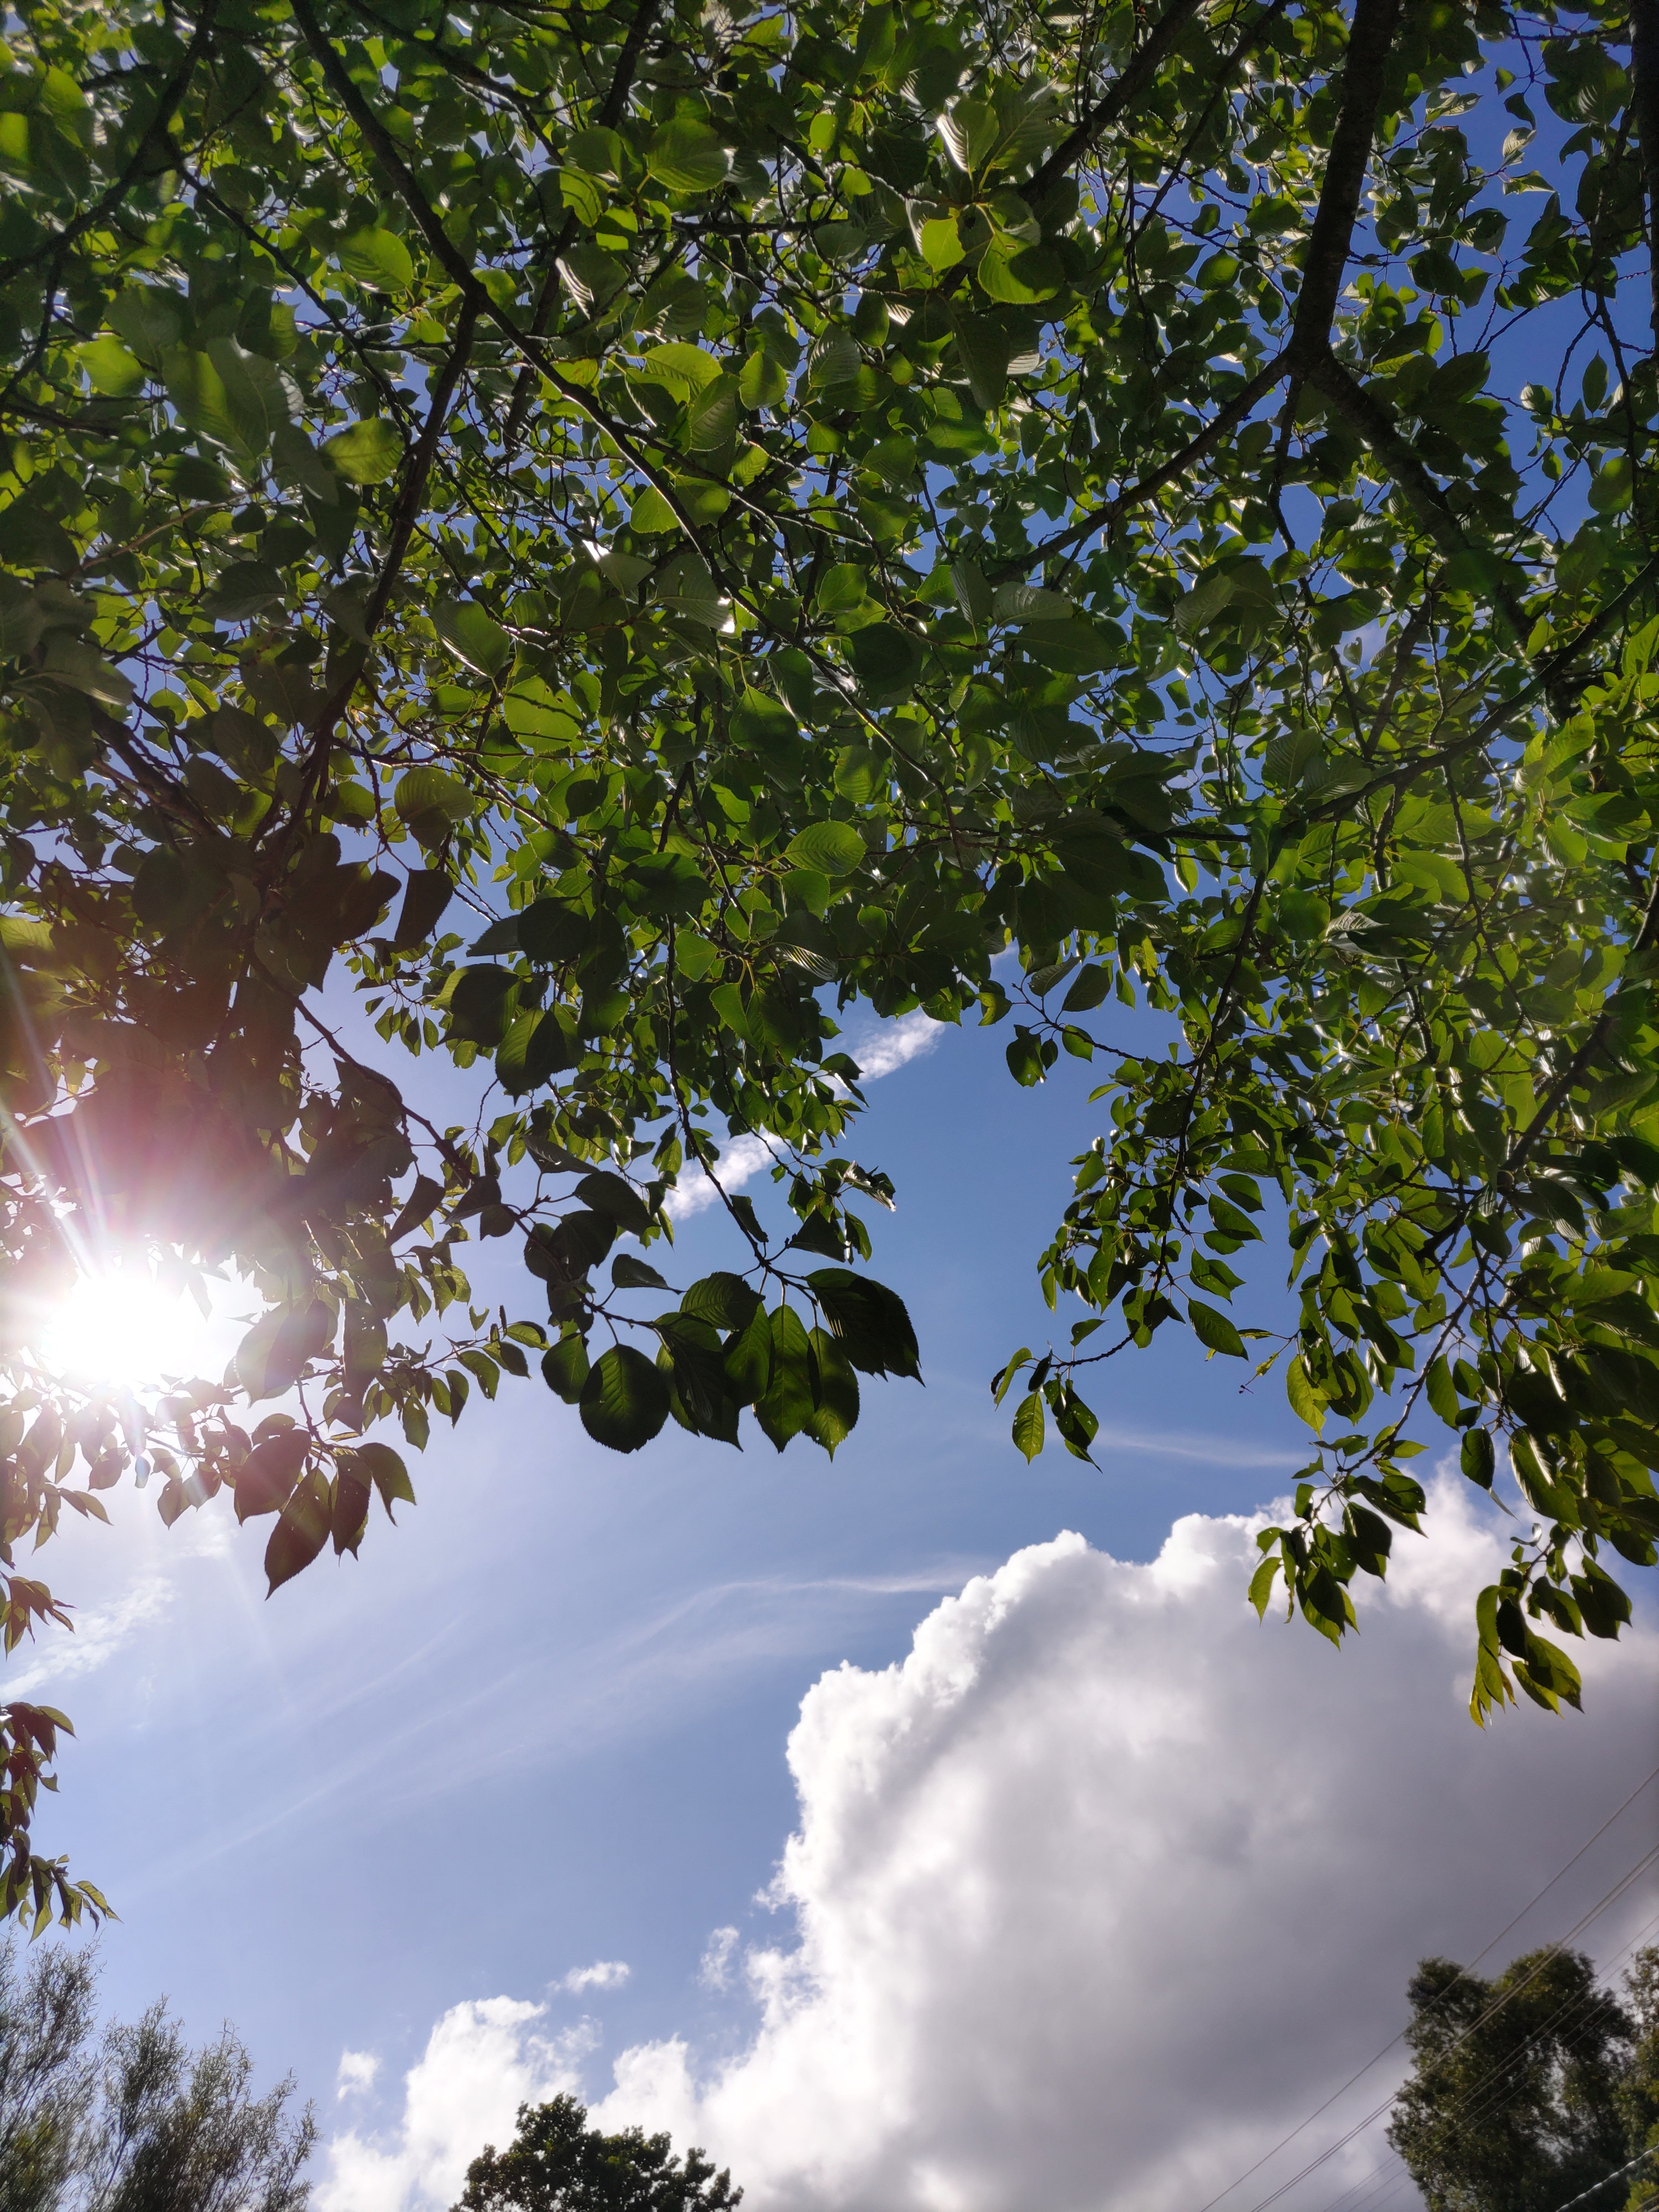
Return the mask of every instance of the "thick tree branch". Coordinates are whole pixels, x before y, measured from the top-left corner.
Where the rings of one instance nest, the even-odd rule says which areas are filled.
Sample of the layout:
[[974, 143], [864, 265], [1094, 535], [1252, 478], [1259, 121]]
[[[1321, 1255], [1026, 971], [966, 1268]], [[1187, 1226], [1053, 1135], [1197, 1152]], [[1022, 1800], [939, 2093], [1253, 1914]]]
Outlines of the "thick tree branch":
[[1357, 0], [1342, 77], [1342, 102], [1326, 165], [1319, 201], [1304, 264], [1289, 349], [1300, 374], [1328, 343], [1373, 144], [1388, 58], [1401, 15], [1401, 0]]
[[1374, 453], [1384, 463], [1423, 526], [1447, 556], [1474, 553], [1487, 568], [1486, 586], [1519, 646], [1524, 641], [1528, 626], [1523, 613], [1495, 557], [1471, 543], [1447, 497], [1400, 428], [1385, 402], [1326, 349], [1315, 354], [1305, 365], [1305, 378], [1347, 421]]

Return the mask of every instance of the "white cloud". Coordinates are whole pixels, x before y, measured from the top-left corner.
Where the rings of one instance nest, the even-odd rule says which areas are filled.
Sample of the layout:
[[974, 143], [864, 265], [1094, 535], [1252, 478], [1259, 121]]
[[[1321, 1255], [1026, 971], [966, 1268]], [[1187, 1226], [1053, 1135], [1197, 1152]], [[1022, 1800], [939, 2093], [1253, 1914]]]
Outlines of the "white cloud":
[[464, 2185], [466, 2166], [489, 2142], [503, 2148], [514, 2135], [518, 2106], [578, 2087], [580, 2063], [594, 2048], [598, 2035], [588, 2023], [550, 2038], [538, 2030], [546, 2008], [501, 1996], [455, 2005], [437, 2021], [422, 2057], [406, 2074], [402, 2123], [389, 2138], [365, 2137], [352, 2130], [334, 2136], [328, 2146], [329, 2172], [314, 2191], [319, 2212], [427, 2212], [452, 2203]]
[[[1435, 1488], [1431, 1544], [1401, 1534], [1387, 1588], [1366, 1587], [1362, 1634], [1339, 1655], [1300, 1623], [1258, 1625], [1242, 1593], [1255, 1551], [1246, 1521], [1188, 1516], [1151, 1565], [1121, 1564], [1070, 1534], [1023, 1552], [931, 1613], [902, 1665], [827, 1673], [807, 1694], [788, 1748], [801, 1808], [773, 1894], [794, 1916], [795, 1944], [747, 1954], [761, 2017], [749, 2047], [723, 2062], [702, 2059], [679, 2037], [625, 2051], [597, 2120], [665, 2128], [731, 2166], [753, 2212], [1191, 2212], [1250, 2165], [1401, 2025], [1406, 1976], [1422, 1954], [1471, 1957], [1561, 1865], [1651, 1760], [1659, 1638], [1645, 1626], [1616, 1646], [1574, 1647], [1586, 1674], [1586, 1716], [1549, 1719], [1527, 1708], [1480, 1734], [1467, 1719], [1470, 1596], [1504, 1556], [1498, 1524], [1448, 1483]], [[1645, 1845], [1627, 1820], [1582, 1871], [1595, 1884], [1574, 1903], [1565, 1884], [1511, 1941], [1517, 1949], [1558, 1934]], [[1396, 2055], [1223, 2210], [1243, 2212], [1388, 2092]], [[1364, 2173], [1382, 2148], [1375, 2130], [1320, 2171], [1318, 2206]]]
[[139, 1631], [155, 1624], [170, 1607], [173, 1595], [171, 1582], [159, 1576], [140, 1583], [113, 1605], [77, 1618], [72, 1632], [46, 1630], [27, 1664], [7, 1680], [7, 1698], [29, 1698], [42, 1691], [50, 1692], [63, 1681], [99, 1669], [120, 1651]]
[[[933, 1048], [947, 1027], [917, 1010], [896, 1020], [881, 1024], [846, 1043], [846, 1048], [859, 1066], [863, 1084], [888, 1076]], [[732, 1138], [714, 1166], [720, 1185], [730, 1194], [770, 1169], [778, 1156], [775, 1150], [751, 1133]], [[665, 1201], [665, 1209], [674, 1221], [687, 1219], [718, 1202], [719, 1194], [713, 1182], [693, 1164], [688, 1163], [682, 1182]]]
[[700, 1963], [698, 1980], [702, 1986], [712, 1990], [720, 1990], [729, 1986], [732, 1978], [732, 1966], [739, 1939], [739, 1931], [735, 1926], [726, 1925], [712, 1931]]
[[[744, 1134], [728, 1140], [714, 1170], [721, 1188], [730, 1194], [771, 1168], [776, 1156], [758, 1137]], [[684, 1171], [684, 1178], [665, 1200], [665, 1210], [675, 1221], [686, 1219], [719, 1202], [720, 1193], [714, 1182], [698, 1165], [689, 1161]]]
[[566, 1974], [557, 1986], [565, 1991], [577, 1995], [589, 1990], [610, 1990], [621, 1987], [629, 1980], [631, 1969], [626, 1962], [613, 1960], [599, 1960], [587, 1966], [573, 1970]]
[[948, 1027], [917, 1010], [892, 1022], [885, 1023], [848, 1042], [846, 1048], [860, 1067], [861, 1079], [866, 1083], [881, 1079], [933, 1050]]
[[342, 2054], [337, 2073], [337, 2098], [343, 2099], [349, 2094], [361, 2094], [371, 2088], [379, 2073], [380, 2062], [377, 2055], [371, 2052], [346, 2050]]

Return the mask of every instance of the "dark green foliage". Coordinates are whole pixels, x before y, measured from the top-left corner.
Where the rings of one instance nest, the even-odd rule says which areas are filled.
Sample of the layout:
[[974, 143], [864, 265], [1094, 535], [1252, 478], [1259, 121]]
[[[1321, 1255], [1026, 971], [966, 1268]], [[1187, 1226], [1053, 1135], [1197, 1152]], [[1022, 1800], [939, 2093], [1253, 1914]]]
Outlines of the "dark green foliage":
[[[1659, 1559], [1658, 479], [1650, 286], [1659, 102], [1625, 0], [1573, 10], [1240, 0], [1049, 11], [1028, 0], [820, 0], [789, 11], [619, 0], [568, 13], [319, 0], [46, 0], [18, 19], [0, 85], [0, 1347], [1, 1565], [128, 1474], [135, 1447], [118, 1407], [42, 1368], [40, 1311], [106, 1240], [238, 1278], [258, 1315], [227, 1377], [184, 1378], [148, 1408], [158, 1508], [169, 1523], [228, 1487], [261, 1529], [270, 1587], [364, 1540], [412, 1485], [381, 1424], [410, 1446], [539, 1365], [550, 1416], [629, 1451], [666, 1431], [836, 1449], [860, 1413], [858, 1376], [920, 1374], [902, 1303], [861, 1272], [890, 1181], [844, 1152], [864, 1103], [835, 1018], [850, 1006], [996, 1024], [1017, 1084], [1094, 1065], [1101, 1123], [1040, 1274], [1082, 1317], [1000, 1372], [1020, 1451], [1095, 1452], [1099, 1366], [1169, 1330], [1285, 1388], [1310, 1458], [1253, 1585], [1338, 1641], [1420, 1505], [1415, 1429], [1455, 1435], [1468, 1479], [1522, 1499], [1510, 1565], [1479, 1601], [1473, 1708], [1578, 1699], [1567, 1638], [1620, 1632], [1625, 1569]], [[30, 1850], [29, 1816], [62, 1717], [17, 1705], [0, 1713], [0, 1909], [73, 1916], [102, 1901]], [[747, 1308], [612, 1247], [665, 1241], [672, 1188], [713, 1174]], [[438, 1050], [477, 1085], [472, 1119], [440, 1130], [404, 1097], [407, 1056]], [[495, 1237], [525, 1258], [520, 1300], [474, 1306], [465, 1248]], [[776, 1206], [719, 1186], [729, 1135], [768, 1148]], [[45, 1585], [10, 1571], [0, 1588], [6, 1645], [56, 1613]], [[1249, 1316], [1252, 1258], [1289, 1260], [1296, 1311]], [[1114, 1029], [1121, 1004], [1170, 1018], [1173, 1051]], [[356, 986], [365, 1017], [349, 1049], [320, 994]]]
[[1632, 2180], [1626, 2212], [1648, 2212], [1659, 2203], [1659, 1947], [1650, 1947], [1639, 1953], [1625, 1978], [1625, 2005], [1632, 2026], [1632, 2054], [1618, 2090], [1617, 2100], [1632, 2158], [1644, 2152], [1649, 2154]]
[[469, 2166], [466, 2186], [454, 2212], [735, 2212], [744, 2191], [732, 2186], [727, 2171], [716, 2172], [696, 2148], [676, 2158], [665, 2133], [647, 2136], [637, 2127], [609, 2136], [586, 2124], [586, 2110], [572, 2097], [562, 2094], [547, 2104], [520, 2107], [516, 2139], [504, 2153], [489, 2147]]
[[[1550, 2212], [1618, 2172], [1644, 2145], [1652, 2099], [1651, 2020], [1644, 2015], [1647, 2038], [1632, 2050], [1632, 2017], [1613, 1995], [1597, 1986], [1593, 1963], [1582, 1954], [1547, 1948], [1516, 1959], [1490, 1983], [1441, 1959], [1421, 1961], [1408, 1990], [1414, 2016], [1407, 2033], [1414, 2069], [1400, 2094], [1388, 2138], [1405, 2161], [1431, 2212]], [[1642, 1953], [1626, 1983], [1632, 1999], [1650, 2009], [1657, 1954]], [[1620, 2192], [1608, 2191], [1608, 2204], [1622, 2203]]]

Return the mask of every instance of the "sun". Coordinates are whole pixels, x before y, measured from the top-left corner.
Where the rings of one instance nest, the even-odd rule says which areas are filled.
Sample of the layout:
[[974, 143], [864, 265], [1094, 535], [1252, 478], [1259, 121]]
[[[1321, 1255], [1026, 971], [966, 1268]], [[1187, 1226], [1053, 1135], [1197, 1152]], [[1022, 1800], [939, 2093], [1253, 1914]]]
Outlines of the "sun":
[[43, 1331], [39, 1350], [45, 1364], [70, 1381], [107, 1389], [143, 1391], [167, 1380], [199, 1374], [223, 1363], [223, 1351], [214, 1362], [215, 1340], [222, 1333], [182, 1288], [163, 1280], [143, 1263], [112, 1261], [87, 1270], [55, 1305]]

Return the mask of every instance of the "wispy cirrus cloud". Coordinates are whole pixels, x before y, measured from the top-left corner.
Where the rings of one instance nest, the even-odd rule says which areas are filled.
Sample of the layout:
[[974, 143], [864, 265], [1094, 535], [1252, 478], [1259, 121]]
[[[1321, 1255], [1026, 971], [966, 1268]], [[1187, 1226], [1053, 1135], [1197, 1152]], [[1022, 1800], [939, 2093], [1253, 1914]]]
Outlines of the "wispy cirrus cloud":
[[6, 1674], [3, 1692], [8, 1698], [28, 1698], [105, 1666], [141, 1631], [155, 1624], [172, 1605], [173, 1585], [166, 1577], [155, 1577], [140, 1583], [114, 1604], [76, 1617], [72, 1632], [47, 1629], [30, 1649], [30, 1656], [17, 1674]]

